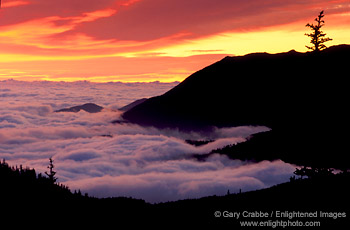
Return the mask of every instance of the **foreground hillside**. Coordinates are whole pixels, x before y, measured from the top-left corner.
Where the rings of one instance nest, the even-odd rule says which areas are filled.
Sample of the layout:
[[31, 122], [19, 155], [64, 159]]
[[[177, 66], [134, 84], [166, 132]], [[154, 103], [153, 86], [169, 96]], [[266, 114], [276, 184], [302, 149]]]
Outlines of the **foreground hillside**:
[[348, 97], [347, 80], [346, 74], [348, 58], [350, 54], [350, 44], [331, 47], [318, 53], [300, 53], [293, 51], [277, 54], [258, 53], [235, 57], [228, 57], [193, 74], [177, 86], [163, 95], [149, 99], [124, 113], [123, 118], [128, 121], [142, 125], [153, 126], [160, 128], [177, 128], [185, 130], [209, 131], [213, 126], [222, 127], [248, 125], [261, 125], [271, 127], [284, 149], [278, 154], [296, 154], [298, 159], [307, 156], [306, 164], [316, 163], [323, 167], [350, 168], [347, 158], [348, 148], [344, 134], [344, 129], [348, 124], [348, 114], [346, 106]]
[[321, 225], [320, 229], [326, 229], [330, 227], [338, 229], [349, 224], [350, 198], [349, 200], [350, 189], [349, 185], [350, 173], [345, 173], [321, 175], [315, 175], [309, 179], [291, 179], [291, 182], [256, 191], [231, 194], [219, 197], [215, 196], [198, 199], [156, 204], [148, 204], [143, 201], [130, 198], [111, 198], [99, 199], [87, 196], [82, 196], [80, 192], [73, 193], [65, 186], [52, 183], [48, 178], [37, 175], [33, 169], [28, 169], [9, 167], [4, 161], [0, 166], [0, 189], [1, 203], [0, 212], [3, 220], [22, 220], [14, 226], [26, 225], [41, 226], [53, 225], [57, 227], [76, 226], [80, 227], [95, 226], [102, 227], [119, 226], [124, 223], [130, 226], [165, 226], [162, 224], [182, 225], [240, 227], [240, 221], [282, 220], [287, 222], [289, 218], [278, 218], [274, 215], [268, 218], [259, 218], [249, 217], [237, 219], [233, 218], [215, 217], [215, 213], [221, 215], [236, 212], [265, 212], [269, 213], [278, 211], [321, 212], [341, 213], [342, 217], [334, 218], [330, 217], [324, 218], [319, 217], [312, 219], [294, 218], [293, 221], [319, 221]]

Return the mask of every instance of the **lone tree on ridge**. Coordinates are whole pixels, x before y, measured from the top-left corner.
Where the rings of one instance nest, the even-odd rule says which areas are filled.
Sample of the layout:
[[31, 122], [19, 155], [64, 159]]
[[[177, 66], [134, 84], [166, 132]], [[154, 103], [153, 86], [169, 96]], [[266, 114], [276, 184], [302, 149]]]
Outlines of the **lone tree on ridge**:
[[320, 51], [326, 48], [327, 48], [324, 44], [325, 42], [333, 40], [333, 39], [324, 36], [327, 34], [320, 30], [324, 26], [325, 22], [322, 18], [324, 17], [324, 11], [321, 11], [317, 18], [314, 20], [318, 23], [316, 24], [306, 24], [306, 27], [309, 27], [312, 31], [312, 33], [306, 34], [308, 33], [304, 34], [312, 39], [311, 40], [310, 42], [314, 45], [312, 46], [306, 46], [307, 48], [316, 52]]
[[49, 178], [52, 183], [54, 183], [58, 180], [57, 179], [55, 176], [56, 172], [53, 169], [54, 167], [52, 158], [49, 158], [49, 162], [50, 160], [49, 166], [46, 167], [49, 169], [49, 172], [45, 172], [45, 173]]

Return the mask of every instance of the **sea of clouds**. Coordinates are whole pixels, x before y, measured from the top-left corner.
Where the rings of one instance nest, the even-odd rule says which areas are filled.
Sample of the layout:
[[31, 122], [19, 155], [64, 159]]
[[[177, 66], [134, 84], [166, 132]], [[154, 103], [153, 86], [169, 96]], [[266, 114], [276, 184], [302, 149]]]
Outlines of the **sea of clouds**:
[[[213, 195], [224, 195], [228, 190], [232, 192], [252, 190], [268, 187], [288, 180], [296, 167], [281, 161], [255, 163], [229, 159], [225, 156], [214, 154], [204, 161], [194, 159], [193, 154], [206, 154], [212, 150], [243, 141], [251, 134], [268, 130], [266, 127], [237, 127], [216, 129], [211, 133], [184, 133], [177, 130], [162, 130], [130, 124], [112, 124], [111, 122], [119, 118], [121, 114], [118, 109], [138, 99], [161, 95], [179, 83], [93, 83], [84, 81], [71, 83], [61, 82], [25, 82], [8, 80], [0, 82], [0, 158], [4, 159], [12, 165], [21, 165], [33, 168], [39, 173], [47, 172], [48, 158], [53, 158], [59, 182], [66, 184], [73, 190], [78, 189], [96, 197], [124, 196], [144, 199], [149, 202], [160, 202]], [[91, 114], [83, 111], [77, 113], [53, 112], [56, 110], [91, 102], [104, 107], [103, 112]], [[215, 141], [203, 146], [196, 147], [185, 142], [186, 139], [199, 140], [215, 139]]]

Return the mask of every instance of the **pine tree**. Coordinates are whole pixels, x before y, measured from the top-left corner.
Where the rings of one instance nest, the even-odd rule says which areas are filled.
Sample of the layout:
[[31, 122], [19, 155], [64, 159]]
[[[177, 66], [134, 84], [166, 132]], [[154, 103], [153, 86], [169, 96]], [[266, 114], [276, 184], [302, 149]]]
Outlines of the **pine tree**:
[[318, 23], [316, 24], [306, 24], [306, 27], [310, 27], [313, 32], [308, 34], [306, 33], [305, 35], [311, 38], [311, 41], [310, 42], [314, 45], [312, 46], [306, 46], [307, 48], [316, 52], [320, 51], [326, 48], [327, 48], [324, 44], [325, 42], [333, 40], [333, 39], [326, 37], [325, 38], [326, 34], [320, 29], [324, 26], [325, 22], [322, 18], [324, 17], [324, 11], [321, 11], [317, 18], [314, 20]]
[[49, 178], [52, 183], [54, 183], [58, 180], [57, 179], [55, 176], [56, 172], [54, 171], [53, 170], [54, 167], [52, 158], [49, 158], [49, 160], [50, 162], [48, 167], [47, 167], [49, 170], [49, 172], [45, 172], [45, 173]]

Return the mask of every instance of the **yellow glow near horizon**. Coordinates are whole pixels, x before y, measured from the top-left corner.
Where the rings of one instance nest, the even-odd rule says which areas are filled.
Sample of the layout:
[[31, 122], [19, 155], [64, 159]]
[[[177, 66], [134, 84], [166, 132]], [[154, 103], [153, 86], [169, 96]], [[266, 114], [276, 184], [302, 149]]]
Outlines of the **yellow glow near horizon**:
[[[310, 39], [303, 34], [308, 31], [304, 29], [296, 30], [290, 29], [279, 28], [272, 28], [262, 31], [254, 31], [232, 32], [223, 33], [205, 38], [189, 41], [183, 44], [156, 49], [150, 52], [160, 53], [160, 56], [185, 57], [206, 53], [217, 54], [222, 53], [236, 55], [244, 55], [249, 53], [260, 52], [275, 53], [286, 52], [290, 50], [295, 50], [299, 52], [305, 52], [309, 50], [304, 45], [309, 45]], [[347, 28], [332, 28], [326, 30], [328, 36], [334, 40], [325, 44], [329, 47], [330, 46], [340, 44], [350, 44], [350, 26]]]
[[[44, 19], [43, 24], [36, 20], [11, 27], [2, 28], [0, 35], [0, 45], [6, 49], [7, 44], [15, 46], [14, 52], [4, 50], [0, 55], [0, 66], [4, 71], [11, 64], [14, 72], [1, 71], [0, 80], [12, 78], [25, 81], [39, 80], [62, 81], [74, 81], [87, 80], [95, 82], [121, 81], [126, 82], [145, 82], [160, 81], [164, 82], [181, 81], [195, 71], [199, 70], [197, 66], [204, 67], [218, 60], [210, 59], [203, 61], [203, 65], [191, 64], [192, 57], [203, 55], [244, 55], [249, 53], [260, 52], [274, 53], [285, 52], [293, 49], [300, 52], [308, 51], [305, 45], [309, 45], [310, 39], [304, 35], [309, 30], [304, 27], [306, 21], [299, 21], [288, 24], [251, 30], [232, 31], [189, 40], [182, 40], [182, 35], [175, 35], [171, 37], [147, 42], [103, 40], [96, 40], [82, 34], [77, 34], [70, 40], [63, 40], [58, 43], [47, 42], [46, 35], [63, 32], [75, 25], [70, 24], [65, 27], [52, 27], [52, 21], [54, 17]], [[325, 44], [328, 46], [350, 43], [350, 20], [350, 14], [339, 14], [328, 17], [330, 23], [322, 29], [334, 40]], [[174, 68], [170, 63], [174, 60], [163, 61], [163, 65], [170, 65], [172, 69], [159, 68], [157, 60], [154, 64], [154, 69], [150, 67], [154, 58], [183, 58], [183, 66], [178, 65]], [[91, 20], [97, 17], [102, 17], [114, 13], [111, 11], [98, 11], [94, 14], [88, 14], [74, 20]], [[122, 64], [117, 65], [116, 71], [109, 70], [115, 65], [111, 62], [98, 61], [98, 66], [94, 62], [102, 58], [110, 60], [116, 57], [124, 58]], [[17, 48], [15, 45], [24, 45], [28, 43], [30, 49]], [[31, 34], [30, 28], [36, 28], [36, 34]], [[27, 64], [22, 63], [35, 63], [36, 69]], [[61, 69], [60, 61], [64, 62], [65, 69]], [[147, 62], [137, 62], [141, 59], [147, 59]], [[137, 63], [137, 75], [135, 71], [134, 63]], [[133, 64], [126, 63], [131, 60]], [[42, 42], [41, 37], [45, 38]]]

